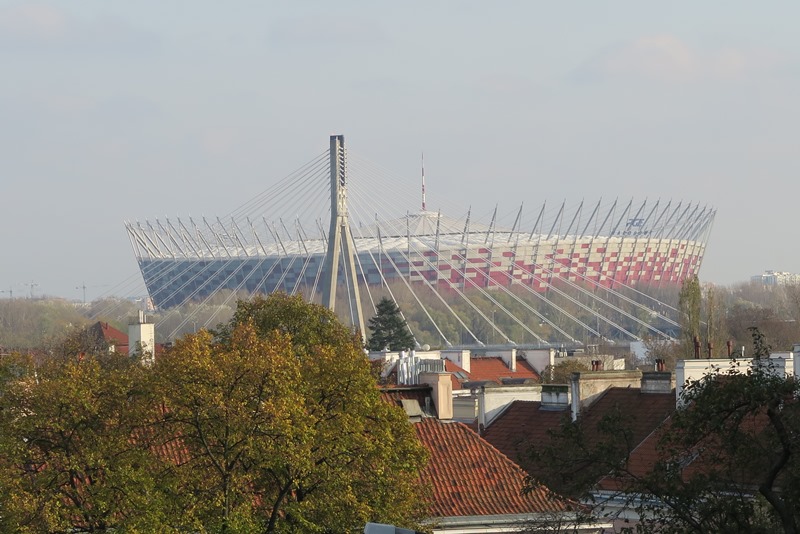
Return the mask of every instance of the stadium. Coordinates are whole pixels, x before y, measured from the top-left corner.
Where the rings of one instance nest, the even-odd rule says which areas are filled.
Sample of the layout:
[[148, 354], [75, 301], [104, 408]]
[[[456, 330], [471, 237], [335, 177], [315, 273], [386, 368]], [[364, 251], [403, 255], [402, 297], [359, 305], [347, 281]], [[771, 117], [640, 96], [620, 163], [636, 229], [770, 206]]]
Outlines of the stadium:
[[546, 202], [527, 212], [522, 205], [504, 214], [496, 208], [482, 216], [469, 209], [456, 218], [443, 209], [426, 210], [424, 169], [420, 195], [409, 194], [408, 181], [384, 174], [381, 169], [346, 152], [343, 145], [330, 149], [224, 218], [126, 222], [126, 228], [150, 298], [159, 309], [210, 298], [224, 289], [238, 295], [280, 291], [318, 296], [330, 275], [331, 250], [352, 261], [351, 268], [333, 269], [332, 289], [383, 286], [395, 282], [416, 291], [467, 299], [469, 294], [493, 295], [517, 286], [544, 296], [559, 285], [620, 291], [626, 288], [648, 289], [676, 285], [699, 272], [716, 211], [690, 202], [617, 200], [568, 206], [566, 202], [549, 209]]

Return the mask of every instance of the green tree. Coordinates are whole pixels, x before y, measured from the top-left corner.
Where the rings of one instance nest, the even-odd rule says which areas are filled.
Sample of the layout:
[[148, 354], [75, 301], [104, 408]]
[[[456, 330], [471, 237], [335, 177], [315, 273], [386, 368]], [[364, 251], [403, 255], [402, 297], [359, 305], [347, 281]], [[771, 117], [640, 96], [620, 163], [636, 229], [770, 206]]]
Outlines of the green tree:
[[682, 398], [684, 404], [657, 430], [651, 443], [641, 444], [631, 439], [634, 424], [615, 413], [608, 413], [592, 428], [565, 420], [560, 428], [552, 431], [550, 444], [532, 448], [530, 457], [531, 486], [540, 481], [558, 492], [590, 503], [597, 481], [608, 476], [619, 489], [615, 502], [624, 502], [642, 518], [636, 528], [638, 533], [797, 533], [800, 525], [800, 444], [796, 438], [800, 432], [800, 384], [795, 378], [780, 375], [770, 366], [769, 349], [760, 333], [753, 330], [755, 363], [744, 373], [733, 366], [686, 385]]
[[684, 358], [689, 359], [694, 358], [694, 338], [701, 339], [701, 333], [700, 328], [701, 322], [702, 292], [698, 277], [695, 275], [684, 280], [679, 295], [678, 303], [679, 319], [679, 323], [681, 327], [681, 336]]
[[169, 465], [153, 454], [148, 426], [156, 412], [149, 402], [147, 370], [118, 355], [107, 355], [104, 360], [88, 354], [81, 359], [49, 359], [34, 369], [30, 359], [15, 356], [2, 361], [4, 382], [0, 403], [0, 529], [4, 532], [84, 532], [139, 531], [168, 532], [180, 512], [171, 508]]
[[376, 314], [368, 321], [368, 327], [372, 331], [367, 347], [371, 350], [376, 351], [384, 350], [387, 346], [391, 351], [411, 350], [415, 345], [414, 337], [410, 332], [398, 306], [390, 298], [384, 297], [376, 305]]
[[277, 522], [277, 511], [265, 506], [277, 496], [256, 481], [257, 472], [280, 466], [283, 456], [297, 453], [295, 443], [302, 444], [308, 424], [301, 391], [297, 387], [300, 361], [292, 357], [288, 336], [276, 332], [263, 339], [257, 335], [252, 325], [245, 324], [231, 329], [226, 343], [216, 343], [206, 330], [177, 341], [174, 348], [157, 361], [155, 369], [166, 408], [161, 435], [184, 450], [190, 460], [180, 467], [181, 493], [192, 497], [185, 505], [192, 510], [198, 522], [211, 532], [252, 532]]
[[168, 413], [168, 434], [180, 436], [192, 460], [180, 468], [184, 493], [197, 496], [195, 513], [204, 523], [226, 532], [348, 532], [372, 521], [412, 526], [421, 511], [417, 476], [427, 457], [403, 411], [381, 400], [358, 335], [346, 328], [327, 308], [307, 303], [301, 298], [277, 294], [240, 303], [232, 319], [213, 340], [206, 332], [187, 337], [156, 364]]
[[572, 358], [561, 361], [552, 366], [547, 366], [542, 375], [542, 380], [544, 383], [561, 384], [570, 384], [572, 372], [585, 372], [589, 370], [589, 367], [585, 361]]

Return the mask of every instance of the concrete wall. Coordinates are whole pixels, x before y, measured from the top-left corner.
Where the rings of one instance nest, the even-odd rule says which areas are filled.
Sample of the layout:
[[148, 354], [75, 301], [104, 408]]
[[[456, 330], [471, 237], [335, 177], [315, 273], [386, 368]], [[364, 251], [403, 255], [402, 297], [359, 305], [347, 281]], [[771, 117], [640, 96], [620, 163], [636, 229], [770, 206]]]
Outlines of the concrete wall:
[[551, 348], [549, 349], [527, 349], [524, 351], [525, 355], [525, 359], [540, 375], [544, 373], [545, 369], [550, 365], [554, 365], [556, 350]]
[[479, 425], [489, 426], [511, 403], [517, 400], [528, 401], [541, 401], [542, 384], [531, 384], [529, 385], [482, 386], [469, 393], [456, 394], [453, 399], [453, 418], [461, 421], [470, 422], [477, 418]]
[[573, 412], [582, 410], [591, 405], [608, 387], [640, 387], [642, 372], [637, 370], [625, 371], [613, 370], [609, 371], [596, 371], [574, 372], [571, 377], [570, 392], [573, 408]]
[[508, 407], [512, 402], [517, 400], [532, 401], [540, 401], [542, 387], [539, 383], [538, 384], [522, 385], [491, 387], [486, 387], [482, 388], [481, 394], [483, 398], [484, 424], [488, 425]]
[[[676, 363], [676, 401], [678, 405], [682, 404], [681, 397], [683, 390], [688, 382], [698, 381], [707, 375], [717, 373], [724, 374], [733, 372], [745, 374], [755, 361], [751, 359], [739, 359], [733, 360], [727, 359], [703, 359], [681, 360]], [[760, 361], [760, 365], [767, 366], [781, 376], [788, 377], [796, 374], [797, 363], [791, 352], [785, 353], [774, 353], [769, 359]]]

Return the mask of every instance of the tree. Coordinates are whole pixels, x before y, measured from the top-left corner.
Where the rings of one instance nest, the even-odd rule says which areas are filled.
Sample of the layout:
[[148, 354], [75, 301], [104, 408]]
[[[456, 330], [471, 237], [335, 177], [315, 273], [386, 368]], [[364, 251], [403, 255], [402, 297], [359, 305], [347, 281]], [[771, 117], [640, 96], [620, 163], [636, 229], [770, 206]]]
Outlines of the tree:
[[292, 355], [288, 335], [275, 333], [264, 339], [259, 338], [253, 326], [245, 324], [232, 329], [226, 343], [215, 343], [210, 333], [205, 330], [177, 341], [174, 349], [157, 361], [155, 369], [166, 408], [161, 434], [165, 440], [185, 450], [188, 459], [178, 470], [182, 493], [192, 496], [191, 508], [199, 524], [214, 532], [248, 532], [260, 530], [262, 523], [273, 524], [277, 519], [277, 509], [273, 514], [265, 505], [276, 497], [255, 481], [257, 471], [272, 469], [287, 455], [296, 453], [295, 442], [302, 443], [307, 423], [301, 389], [297, 388], [300, 364]]
[[684, 404], [643, 444], [631, 440], [631, 422], [609, 413], [593, 429], [567, 420], [551, 434], [550, 444], [531, 450], [531, 471], [537, 474], [530, 482], [542, 481], [556, 491], [590, 503], [598, 480], [607, 476], [620, 491], [614, 498], [637, 512], [642, 520], [636, 527], [639, 533], [683, 533], [774, 532], [797, 533], [800, 525], [800, 445], [795, 437], [800, 434], [800, 387], [796, 378], [778, 375], [770, 366], [769, 349], [760, 333], [753, 330], [755, 359], [747, 372], [739, 372], [735, 366], [686, 385], [682, 398]]
[[547, 366], [542, 376], [543, 383], [564, 384], [570, 384], [572, 372], [584, 372], [589, 370], [589, 367], [585, 361], [579, 359], [571, 358], [559, 362], [552, 366]]
[[679, 319], [684, 358], [689, 359], [694, 358], [694, 342], [695, 338], [700, 339], [700, 333], [702, 298], [702, 292], [698, 277], [695, 275], [684, 280], [679, 295], [678, 303]]
[[633, 488], [659, 498], [660, 506], [646, 506], [646, 528], [663, 531], [663, 524], [671, 524], [672, 531], [717, 532], [776, 532], [797, 533], [800, 525], [800, 446], [795, 438], [800, 432], [800, 388], [796, 379], [779, 375], [771, 367], [769, 357], [770, 349], [760, 332], [753, 329], [754, 360], [747, 372], [740, 372], [734, 367], [727, 371], [719, 371], [688, 385], [683, 394], [684, 407], [675, 413], [658, 443], [659, 458], [651, 470], [634, 482]]
[[48, 359], [35, 369], [30, 358], [14, 357], [4, 359], [2, 366], [4, 382], [0, 402], [0, 529], [4, 532], [51, 532], [170, 531], [171, 519], [181, 518], [180, 511], [171, 508], [169, 465], [153, 454], [147, 429], [154, 413], [148, 399], [146, 370], [118, 355], [108, 355], [103, 359], [88, 354], [81, 359]]
[[388, 347], [391, 351], [411, 350], [415, 344], [414, 336], [410, 332], [398, 306], [390, 298], [384, 297], [376, 305], [376, 313], [369, 321], [368, 326], [372, 332], [368, 344], [369, 350], [380, 351]]
[[166, 407], [168, 435], [180, 436], [191, 460], [179, 469], [184, 493], [197, 496], [194, 511], [203, 524], [225, 532], [350, 532], [370, 521], [412, 526], [421, 511], [417, 476], [427, 457], [403, 411], [381, 400], [358, 334], [351, 332], [326, 308], [304, 302], [301, 298], [277, 294], [240, 303], [232, 319], [214, 338], [204, 332], [186, 338], [156, 364]]

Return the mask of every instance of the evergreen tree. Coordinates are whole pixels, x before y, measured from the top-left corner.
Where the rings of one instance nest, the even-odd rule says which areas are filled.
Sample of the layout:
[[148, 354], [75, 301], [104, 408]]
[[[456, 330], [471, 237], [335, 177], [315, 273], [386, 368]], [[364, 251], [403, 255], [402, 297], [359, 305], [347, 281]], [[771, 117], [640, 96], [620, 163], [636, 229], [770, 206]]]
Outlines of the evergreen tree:
[[369, 321], [368, 326], [372, 332], [368, 344], [368, 350], [380, 351], [387, 347], [393, 351], [409, 350], [415, 346], [415, 340], [402, 316], [399, 308], [391, 299], [383, 297], [376, 306], [376, 313]]

